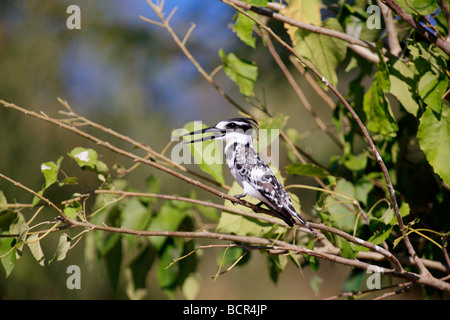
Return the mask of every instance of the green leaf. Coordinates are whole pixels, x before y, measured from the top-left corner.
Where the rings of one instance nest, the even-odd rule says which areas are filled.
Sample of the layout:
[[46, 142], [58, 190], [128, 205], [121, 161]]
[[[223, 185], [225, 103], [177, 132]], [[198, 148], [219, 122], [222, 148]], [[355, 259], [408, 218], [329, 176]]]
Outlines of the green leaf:
[[88, 167], [92, 169], [95, 169], [97, 163], [98, 157], [98, 156], [96, 151], [92, 149], [88, 149], [80, 147], [75, 147], [71, 152], [67, 154], [76, 161], [78, 165], [82, 168]]
[[[220, 232], [246, 236], [262, 236], [270, 234], [277, 230], [285, 229], [264, 221], [226, 212], [222, 212], [216, 231]], [[233, 182], [228, 194], [233, 196], [242, 193], [242, 189], [237, 182]], [[237, 208], [230, 201], [226, 200], [224, 205], [231, 208]], [[238, 209], [246, 212], [253, 212], [250, 208], [239, 206]], [[244, 199], [255, 204], [260, 201], [249, 197]]]
[[266, 7], [268, 2], [268, 0], [244, 0], [242, 1], [252, 5], [260, 7]]
[[[182, 202], [178, 201], [171, 200], [165, 202], [162, 206], [159, 213], [151, 220], [150, 224], [146, 230], [152, 231], [159, 230], [172, 231], [176, 231], [183, 220], [187, 215], [188, 211], [193, 207], [192, 204]], [[161, 249], [166, 241], [167, 237], [151, 237], [150, 242], [154, 245], [157, 250]]]
[[0, 238], [0, 261], [2, 265], [5, 270], [6, 276], [6, 278], [8, 278], [15, 266], [17, 258], [16, 257], [17, 251], [15, 247], [14, 249], [14, 244], [16, 243], [14, 238], [10, 238], [6, 237], [4, 238]]
[[347, 155], [344, 161], [344, 164], [346, 168], [352, 171], [360, 171], [365, 169], [367, 164], [367, 155], [364, 153], [360, 153], [359, 155], [355, 155], [351, 154]]
[[450, 155], [450, 108], [443, 104], [440, 116], [435, 113], [431, 108], [427, 108], [420, 119], [417, 136], [420, 148], [423, 150], [427, 160], [433, 168], [436, 173], [440, 176], [447, 185], [450, 185], [450, 167], [449, 163]]
[[147, 227], [150, 220], [150, 212], [147, 207], [146, 207], [136, 198], [131, 198], [126, 204], [121, 213], [122, 227], [129, 229], [136, 230], [145, 230]]
[[33, 256], [36, 260], [41, 266], [44, 266], [45, 261], [44, 254], [41, 247], [40, 242], [40, 240], [38, 240], [38, 234], [34, 234], [29, 237], [28, 238], [26, 242]]
[[54, 256], [49, 262], [49, 264], [56, 259], [56, 261], [61, 261], [65, 259], [67, 253], [70, 248], [70, 240], [71, 240], [67, 234], [63, 233], [62, 235], [61, 233], [59, 240]]
[[17, 217], [17, 213], [12, 210], [3, 210], [5, 211], [0, 211], [0, 234], [5, 233], [10, 230], [10, 227], [13, 222]]
[[122, 262], [122, 243], [121, 239], [120, 234], [116, 234], [116, 241], [114, 241], [112, 246], [109, 248], [104, 257], [106, 261], [106, 265], [110, 282], [115, 293], [118, 286], [120, 273]]
[[[200, 169], [204, 172], [212, 176], [215, 180], [221, 184], [225, 184], [222, 168], [223, 168], [222, 159], [218, 141], [212, 141], [207, 141], [192, 143], [188, 145], [184, 145], [194, 157], [194, 163], [198, 164]], [[183, 127], [189, 132], [196, 131], [207, 127], [206, 125], [198, 122], [190, 122]]]
[[[322, 4], [321, 0], [287, 0], [288, 5], [279, 13], [291, 19], [314, 25], [320, 26], [322, 21], [321, 12], [320, 12]], [[298, 28], [289, 24], [285, 23], [284, 26], [291, 39], [292, 43], [296, 46], [296, 39], [295, 34]]]
[[189, 300], [194, 300], [197, 296], [200, 291], [201, 287], [201, 278], [199, 274], [197, 273], [192, 273], [187, 277], [183, 283], [182, 288], [183, 295]]
[[336, 237], [336, 244], [341, 250], [341, 256], [345, 258], [352, 259], [356, 258], [357, 255], [359, 251], [358, 252], [358, 248], [353, 247], [351, 243], [344, 239], [339, 237]]
[[[377, 245], [381, 244], [382, 242], [388, 238], [392, 230], [393, 226], [394, 225], [386, 224], [380, 224], [376, 223], [376, 230], [373, 230], [374, 233], [367, 241]], [[371, 219], [371, 223], [375, 220]], [[375, 228], [372, 225], [371, 228]]]
[[[325, 198], [325, 202], [324, 204], [330, 216], [330, 220], [340, 229], [349, 232], [353, 231], [355, 226], [356, 216], [355, 210], [351, 203], [351, 200], [346, 197], [344, 197], [337, 195], [329, 195]], [[345, 195], [353, 199], [355, 196], [356, 191], [354, 185], [350, 182], [344, 179], [339, 179], [335, 188], [335, 192]]]
[[[256, 23], [251, 19], [244, 15], [238, 12], [238, 16], [235, 24], [233, 28], [234, 31], [238, 37], [242, 41], [249, 46], [253, 48], [256, 48], [256, 38], [253, 37], [253, 27], [254, 27]], [[248, 14], [253, 15], [251, 16], [257, 17], [257, 14], [256, 14], [252, 12], [248, 12]]]
[[175, 259], [179, 258], [181, 253], [180, 249], [173, 244], [169, 242], [165, 246], [159, 259], [156, 276], [159, 284], [162, 289], [169, 289], [173, 288], [176, 284], [179, 275], [180, 269], [180, 265], [177, 263], [173, 264], [168, 268], [167, 268], [173, 261]]
[[156, 251], [154, 247], [150, 244], [141, 250], [137, 256], [130, 262], [129, 267], [132, 273], [134, 288], [137, 289], [146, 288], [146, 281], [147, 275], [151, 268], [155, 260], [156, 256]]
[[318, 296], [320, 292], [320, 286], [323, 281], [323, 279], [317, 275], [315, 273], [310, 279], [310, 285], [314, 292], [316, 296]]
[[[345, 58], [347, 50], [347, 43], [341, 40], [327, 36], [318, 34], [307, 30], [300, 29], [295, 32], [294, 38], [295, 42], [294, 49], [303, 57], [310, 61], [319, 72], [335, 87], [338, 82], [338, 78], [336, 72], [336, 70], [339, 65]], [[343, 32], [343, 30], [337, 19], [333, 18], [329, 18], [323, 22], [323, 27], [332, 29]]]
[[68, 203], [64, 209], [64, 213], [68, 218], [75, 219], [78, 215], [79, 213], [83, 212], [83, 208], [80, 202], [76, 201], [74, 201], [69, 204]]
[[416, 116], [419, 109], [419, 105], [416, 101], [415, 96], [416, 96], [415, 89], [416, 83], [414, 79], [414, 73], [404, 62], [399, 59], [394, 63], [390, 69], [389, 79], [391, 84], [390, 89], [390, 93], [395, 96], [405, 109], [406, 111], [415, 116]]
[[[145, 183], [146, 185], [146, 190], [149, 194], [150, 193], [158, 194], [160, 190], [161, 182], [159, 179], [152, 175], [151, 175], [146, 179]], [[140, 200], [140, 201], [147, 204], [151, 203], [155, 203], [157, 202], [157, 198], [147, 198], [149, 197], [143, 198], [144, 197], [138, 199]]]
[[[219, 222], [216, 229], [217, 232], [228, 233], [245, 236], [262, 236], [273, 232], [274, 227], [271, 223], [262, 221], [257, 219], [249, 218], [238, 214], [234, 214], [226, 212], [222, 212]], [[252, 210], [244, 207], [238, 209], [245, 211], [252, 212]]]
[[260, 128], [258, 138], [258, 151], [266, 150], [267, 147], [271, 145], [275, 140], [279, 138], [279, 134], [281, 129], [285, 126], [289, 116], [285, 116], [280, 114], [275, 117], [267, 117], [260, 122], [259, 127]]
[[442, 97], [446, 90], [448, 85], [448, 78], [441, 73], [437, 75], [430, 71], [427, 71], [420, 79], [418, 85], [418, 91], [420, 96], [428, 106], [436, 112], [439, 113], [441, 112], [442, 101]]
[[407, 7], [411, 6], [411, 7], [415, 9], [416, 10], [412, 10], [411, 14], [417, 14], [417, 12], [422, 15], [427, 15], [436, 12], [437, 8], [437, 4], [435, 0], [400, 0], [399, 3], [405, 2]]
[[43, 163], [41, 166], [41, 171], [44, 175], [46, 183], [44, 189], [46, 189], [50, 186], [57, 181], [57, 177], [61, 162], [63, 159], [63, 157], [60, 157], [57, 161], [57, 163], [56, 163], [52, 161]]
[[60, 187], [66, 185], [74, 185], [78, 184], [78, 178], [76, 177], [67, 177], [65, 178], [64, 178], [63, 182], [60, 182], [59, 185]]
[[241, 60], [233, 53], [226, 55], [223, 49], [219, 49], [219, 55], [223, 62], [225, 72], [230, 79], [239, 86], [240, 92], [245, 96], [250, 96], [253, 92], [253, 87], [258, 75], [258, 69], [256, 65], [252, 62], [248, 62]]
[[239, 247], [227, 247], [221, 249], [216, 258], [216, 263], [218, 266], [223, 268], [228, 265], [234, 263], [244, 252], [243, 248]]
[[[6, 277], [9, 277], [16, 264], [16, 261], [21, 257], [21, 253], [24, 241], [27, 235], [29, 228], [22, 214], [20, 213], [15, 213], [8, 211], [4, 211], [0, 213], [0, 225], [3, 234], [19, 234], [19, 238], [9, 238], [11, 237], [0, 238], [0, 261], [4, 268], [6, 273]], [[5, 230], [9, 227], [9, 231]]]
[[[2, 211], [6, 211], [9, 209], [5, 207], [7, 206], [3, 206], [1, 205], [6, 205], [8, 202], [6, 197], [1, 189], [1, 185], [0, 187], [0, 214]], [[2, 232], [1, 229], [1, 222], [0, 225], [0, 233]]]
[[427, 42], [418, 42], [412, 41], [407, 44], [407, 48], [409, 49], [412, 59], [414, 62], [414, 66], [417, 70], [419, 77], [428, 71], [432, 70], [432, 65], [435, 71], [435, 67], [443, 73], [445, 73], [447, 66], [447, 61], [448, 57], [446, 53], [441, 49], [434, 45]]
[[363, 105], [363, 109], [367, 118], [367, 128], [373, 132], [389, 137], [395, 137], [398, 129], [398, 126], [395, 120], [388, 100], [384, 94], [390, 89], [389, 78], [381, 67], [377, 69], [372, 85], [364, 96]]
[[283, 271], [288, 261], [288, 257], [285, 255], [268, 255], [267, 257], [268, 261], [269, 275], [271, 279], [274, 283], [277, 283], [278, 278], [279, 274]]
[[364, 271], [354, 270], [353, 273], [346, 281], [343, 288], [343, 292], [355, 292], [360, 290], [362, 284], [366, 274]]
[[367, 204], [368, 196], [374, 187], [374, 183], [367, 176], [367, 179], [363, 177], [363, 178], [356, 181], [355, 184], [355, 199], [364, 204], [365, 205]]
[[287, 173], [293, 175], [299, 175], [316, 177], [320, 178], [324, 178], [330, 175], [327, 170], [324, 169], [313, 164], [292, 163], [285, 168]]
[[211, 220], [217, 223], [217, 221], [218, 223], [220, 218], [218, 210], [215, 208], [202, 205], [196, 205], [195, 207], [201, 215], [207, 219]]
[[10, 234], [17, 234], [19, 235], [18, 240], [21, 241], [25, 241], [29, 230], [29, 227], [24, 217], [21, 213], [18, 213], [16, 218], [12, 223], [10, 226], [10, 231], [9, 229]]

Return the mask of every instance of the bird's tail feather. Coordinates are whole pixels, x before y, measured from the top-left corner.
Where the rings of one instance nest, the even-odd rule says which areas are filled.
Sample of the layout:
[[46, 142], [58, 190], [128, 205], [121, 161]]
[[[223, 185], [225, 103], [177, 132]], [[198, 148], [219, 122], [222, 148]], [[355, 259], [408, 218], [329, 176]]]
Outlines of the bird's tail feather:
[[[317, 234], [311, 227], [308, 222], [301, 217], [295, 210], [288, 208], [283, 208], [290, 217], [294, 225], [295, 224], [299, 224], [303, 225], [309, 229], [316, 237], [317, 235]], [[293, 218], [295, 215], [296, 220]], [[301, 223], [298, 223], [299, 222]]]

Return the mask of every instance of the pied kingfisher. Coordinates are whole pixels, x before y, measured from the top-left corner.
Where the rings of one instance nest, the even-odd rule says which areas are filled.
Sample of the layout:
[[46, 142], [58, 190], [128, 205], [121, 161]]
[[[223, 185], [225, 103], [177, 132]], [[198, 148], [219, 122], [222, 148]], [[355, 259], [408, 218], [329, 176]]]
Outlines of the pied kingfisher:
[[258, 130], [258, 124], [254, 119], [248, 118], [235, 118], [218, 122], [215, 126], [196, 131], [183, 135], [184, 136], [206, 133], [212, 133], [213, 135], [207, 136], [189, 141], [189, 143], [211, 140], [225, 140], [225, 151], [226, 161], [231, 173], [237, 182], [243, 189], [243, 193], [235, 196], [239, 202], [241, 198], [247, 195], [254, 197], [260, 201], [259, 206], [265, 204], [275, 215], [283, 220], [291, 227], [299, 222], [310, 229], [315, 234], [316, 234], [305, 220], [297, 213], [292, 204], [290, 196], [272, 172], [267, 164], [258, 154], [253, 147], [252, 134], [254, 129]]

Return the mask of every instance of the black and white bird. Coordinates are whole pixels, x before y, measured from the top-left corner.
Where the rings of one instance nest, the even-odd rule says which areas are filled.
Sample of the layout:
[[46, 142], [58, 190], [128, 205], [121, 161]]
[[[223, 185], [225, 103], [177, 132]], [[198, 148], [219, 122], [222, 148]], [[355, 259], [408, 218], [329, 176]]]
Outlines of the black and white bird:
[[254, 119], [248, 118], [232, 118], [234, 119], [225, 120], [218, 122], [215, 126], [191, 132], [183, 136], [207, 133], [211, 135], [189, 141], [189, 143], [212, 140], [225, 140], [225, 146], [224, 150], [227, 164], [231, 173], [237, 182], [243, 189], [243, 193], [234, 197], [239, 200], [247, 195], [254, 197], [260, 201], [259, 206], [265, 204], [275, 215], [283, 220], [291, 227], [300, 223], [307, 227], [315, 234], [309, 225], [296, 211], [293, 206], [290, 196], [275, 176], [265, 161], [258, 155], [253, 146], [253, 130], [258, 130], [258, 124]]

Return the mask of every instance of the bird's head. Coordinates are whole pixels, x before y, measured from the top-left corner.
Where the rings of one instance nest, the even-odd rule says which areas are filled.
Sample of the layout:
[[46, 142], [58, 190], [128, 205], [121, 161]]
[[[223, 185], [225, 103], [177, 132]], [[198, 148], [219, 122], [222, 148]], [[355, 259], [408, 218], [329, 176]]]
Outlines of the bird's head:
[[245, 143], [252, 142], [252, 135], [255, 130], [258, 130], [258, 123], [254, 119], [248, 118], [232, 118], [234, 119], [224, 120], [219, 122], [214, 126], [191, 132], [187, 134], [183, 135], [184, 136], [208, 133], [212, 135], [204, 136], [201, 138], [192, 140], [187, 143], [193, 143], [201, 141], [216, 140], [223, 140], [227, 142], [231, 141]]

